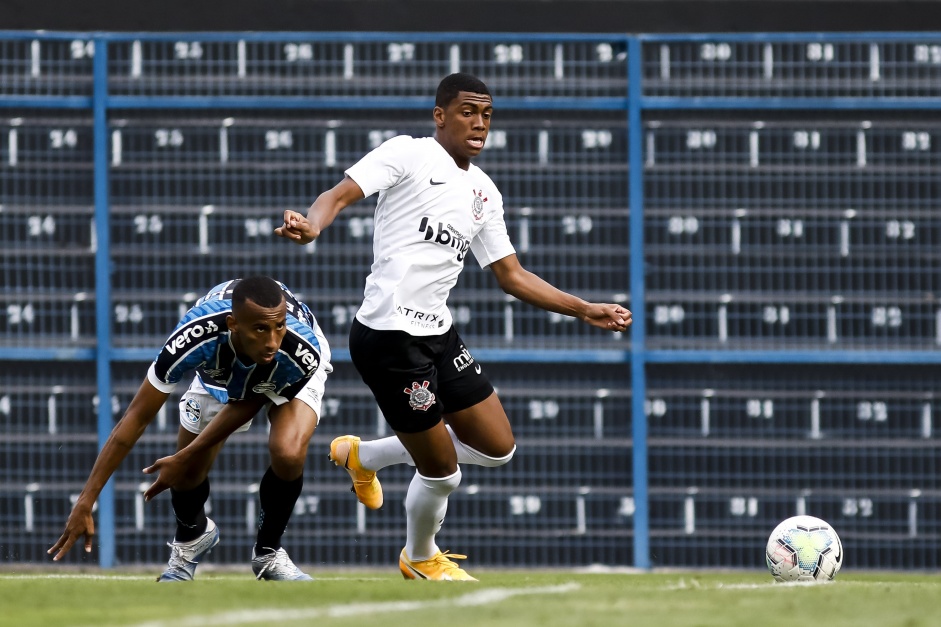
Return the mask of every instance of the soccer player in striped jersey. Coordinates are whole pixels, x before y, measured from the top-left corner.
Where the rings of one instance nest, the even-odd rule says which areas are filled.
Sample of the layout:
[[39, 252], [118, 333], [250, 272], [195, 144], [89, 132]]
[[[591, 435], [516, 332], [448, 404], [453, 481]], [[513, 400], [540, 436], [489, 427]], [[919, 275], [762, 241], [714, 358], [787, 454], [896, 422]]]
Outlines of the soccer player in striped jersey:
[[219, 541], [219, 529], [203, 510], [210, 493], [208, 473], [227, 436], [249, 429], [254, 416], [264, 407], [270, 424], [269, 442], [270, 464], [259, 485], [261, 511], [256, 542], [252, 552], [252, 569], [259, 580], [311, 580], [292, 563], [280, 542], [302, 488], [307, 446], [318, 423], [327, 374], [332, 371], [329, 346], [309, 308], [295, 297], [286, 286], [268, 277], [258, 276], [224, 282], [202, 297], [183, 317], [158, 354], [134, 398], [102, 448], [58, 542], [47, 551], [59, 561], [82, 536], [86, 553], [91, 551], [94, 533], [92, 508], [102, 489], [165, 403], [172, 390], [187, 374], [195, 373], [192, 383], [181, 398], [177, 454], [159, 460], [144, 472], [160, 472], [157, 479], [144, 495], [148, 500], [169, 487], [177, 525], [168, 565], [157, 581], [192, 581], [198, 563]]

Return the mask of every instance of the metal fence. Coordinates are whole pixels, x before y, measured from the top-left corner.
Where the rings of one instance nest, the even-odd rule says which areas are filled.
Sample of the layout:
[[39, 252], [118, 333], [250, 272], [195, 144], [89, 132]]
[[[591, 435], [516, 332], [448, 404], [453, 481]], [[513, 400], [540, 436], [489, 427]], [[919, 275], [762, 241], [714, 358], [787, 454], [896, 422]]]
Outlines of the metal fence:
[[[933, 407], [941, 365], [941, 212], [941, 34], [835, 34], [659, 36], [369, 33], [147, 34], [0, 32], [0, 103], [6, 139], [0, 145], [0, 549], [3, 561], [39, 561], [55, 539], [99, 447], [133, 395], [158, 347], [184, 310], [207, 288], [228, 277], [261, 271], [281, 279], [310, 304], [335, 348], [336, 367], [308, 464], [305, 487], [284, 541], [298, 563], [389, 564], [400, 549], [408, 468], [383, 470], [387, 505], [369, 513], [349, 494], [346, 476], [326, 462], [327, 443], [337, 434], [386, 435], [385, 423], [347, 358], [346, 336], [371, 259], [373, 199], [349, 208], [315, 245], [300, 248], [277, 241], [271, 232], [284, 208], [303, 209], [367, 150], [396, 134], [430, 135], [433, 88], [446, 73], [465, 70], [483, 77], [495, 95], [496, 114], [487, 148], [478, 161], [505, 195], [508, 225], [524, 266], [585, 299], [625, 302], [636, 314], [630, 337], [596, 330], [505, 298], [485, 272], [470, 261], [450, 302], [458, 328], [492, 375], [518, 435], [519, 453], [501, 469], [466, 468], [441, 539], [483, 564], [761, 567], [766, 534], [783, 518], [801, 512], [826, 518], [842, 533], [849, 567], [936, 568], [941, 537]], [[102, 565], [162, 562], [173, 521], [168, 498], [143, 505], [139, 469], [173, 449], [177, 420], [173, 398], [99, 499], [100, 548], [91, 558]], [[229, 441], [213, 475], [212, 515], [226, 534], [214, 561], [245, 562], [254, 533], [258, 481], [267, 462], [265, 425], [258, 420], [249, 432]]]

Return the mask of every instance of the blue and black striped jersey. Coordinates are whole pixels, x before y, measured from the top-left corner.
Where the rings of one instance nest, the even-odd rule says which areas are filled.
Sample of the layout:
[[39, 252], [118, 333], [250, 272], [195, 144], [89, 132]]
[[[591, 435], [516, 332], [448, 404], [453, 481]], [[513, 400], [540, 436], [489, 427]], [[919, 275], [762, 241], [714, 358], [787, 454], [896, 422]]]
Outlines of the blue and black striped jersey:
[[262, 400], [281, 404], [293, 398], [322, 364], [330, 359], [329, 346], [309, 308], [297, 299], [289, 289], [279, 282], [287, 303], [287, 330], [276, 358], [269, 364], [242, 363], [232, 345], [226, 319], [232, 310], [232, 291], [239, 280], [233, 280], [215, 286], [185, 314], [157, 356], [148, 373], [148, 379], [159, 390], [169, 393], [186, 374], [195, 370], [206, 389], [221, 403], [240, 400]]

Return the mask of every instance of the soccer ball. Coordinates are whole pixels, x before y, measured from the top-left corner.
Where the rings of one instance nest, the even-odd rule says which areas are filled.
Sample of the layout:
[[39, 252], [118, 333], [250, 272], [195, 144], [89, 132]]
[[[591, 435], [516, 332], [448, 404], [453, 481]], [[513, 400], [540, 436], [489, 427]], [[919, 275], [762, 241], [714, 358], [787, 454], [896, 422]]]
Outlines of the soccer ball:
[[826, 521], [810, 516], [803, 515], [786, 519], [777, 526], [771, 534], [766, 547], [766, 563], [774, 579], [781, 582], [798, 581], [816, 582], [832, 580], [841, 569], [843, 558], [842, 544], [836, 532]]

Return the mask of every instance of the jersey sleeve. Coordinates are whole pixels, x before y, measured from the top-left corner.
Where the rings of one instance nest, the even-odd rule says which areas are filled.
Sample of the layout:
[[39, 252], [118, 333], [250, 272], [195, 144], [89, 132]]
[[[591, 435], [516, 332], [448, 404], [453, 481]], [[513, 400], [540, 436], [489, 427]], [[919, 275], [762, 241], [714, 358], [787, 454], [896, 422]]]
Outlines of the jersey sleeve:
[[217, 312], [209, 310], [206, 315], [194, 315], [199, 311], [195, 308], [190, 310], [166, 341], [148, 371], [148, 379], [159, 391], [168, 392], [188, 373], [203, 365], [214, 351], [219, 334], [226, 315], [225, 311]]
[[511, 242], [505, 221], [502, 195], [497, 195], [490, 200], [496, 202], [495, 206], [489, 210], [492, 212], [481, 230], [471, 242], [470, 247], [481, 268], [485, 268], [492, 263], [517, 252]]
[[161, 392], [168, 394], [172, 392], [179, 380], [171, 382], [167, 382], [161, 379], [156, 373], [156, 362], [152, 363], [147, 372], [147, 379], [155, 388]]
[[414, 139], [404, 135], [391, 138], [367, 154], [344, 172], [361, 188], [366, 198], [375, 193], [393, 187], [406, 177], [411, 159], [411, 145]]

